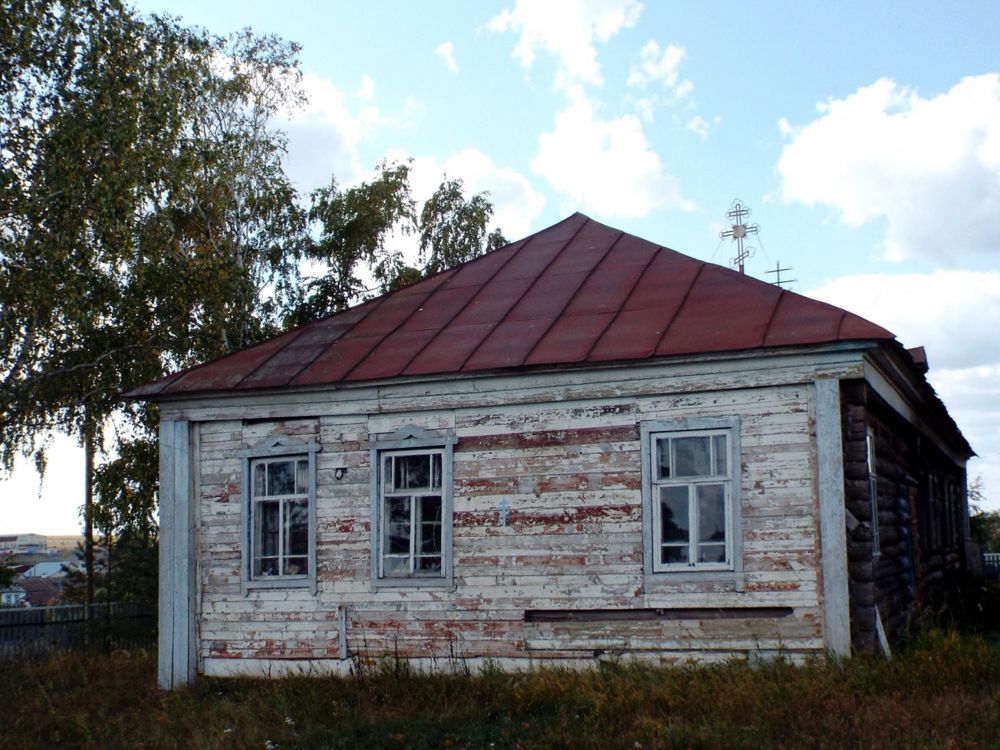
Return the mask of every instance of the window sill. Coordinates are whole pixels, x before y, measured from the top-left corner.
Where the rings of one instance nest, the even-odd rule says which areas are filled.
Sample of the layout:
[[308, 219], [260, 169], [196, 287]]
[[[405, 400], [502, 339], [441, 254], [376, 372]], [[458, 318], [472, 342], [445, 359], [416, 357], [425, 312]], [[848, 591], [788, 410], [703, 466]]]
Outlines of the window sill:
[[300, 576], [296, 577], [277, 577], [247, 581], [244, 582], [243, 586], [245, 591], [258, 590], [281, 589], [309, 589], [314, 587], [313, 581], [308, 576]]
[[372, 581], [372, 588], [377, 590], [384, 589], [418, 589], [449, 590], [454, 588], [452, 579], [448, 578], [428, 578], [413, 577], [411, 578], [385, 578], [377, 579]]
[[675, 571], [663, 571], [644, 575], [644, 593], [651, 593], [662, 587], [680, 584], [702, 583], [707, 584], [730, 584], [735, 591], [744, 591], [744, 576], [741, 571], [718, 569], [699, 570], [695, 569], [679, 569]]

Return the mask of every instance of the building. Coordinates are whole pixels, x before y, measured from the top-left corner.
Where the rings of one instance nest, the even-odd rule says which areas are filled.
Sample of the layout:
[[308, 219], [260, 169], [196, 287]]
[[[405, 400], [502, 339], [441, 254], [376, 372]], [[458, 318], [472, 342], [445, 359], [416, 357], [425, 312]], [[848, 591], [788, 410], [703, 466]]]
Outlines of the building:
[[137, 388], [129, 396], [157, 401], [161, 409], [161, 564], [160, 681], [165, 688], [185, 683], [198, 674], [279, 674], [302, 669], [346, 670], [353, 660], [392, 654], [439, 666], [456, 657], [515, 666], [552, 661], [579, 665], [597, 658], [646, 658], [661, 661], [871, 650], [900, 636], [919, 602], [946, 595], [963, 569], [967, 522], [964, 466], [972, 451], [923, 375], [924, 363], [883, 328], [850, 313], [648, 242], [578, 215], [461, 266], [238, 353]]

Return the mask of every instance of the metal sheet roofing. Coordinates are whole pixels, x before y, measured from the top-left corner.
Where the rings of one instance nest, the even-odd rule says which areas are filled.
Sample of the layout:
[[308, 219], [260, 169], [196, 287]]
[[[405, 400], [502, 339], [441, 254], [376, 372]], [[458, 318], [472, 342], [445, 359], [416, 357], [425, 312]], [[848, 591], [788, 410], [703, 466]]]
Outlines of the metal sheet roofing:
[[452, 269], [236, 353], [137, 388], [127, 395], [140, 398], [174, 395], [323, 385], [400, 377], [503, 370], [535, 366], [643, 360], [649, 358], [861, 340], [893, 340], [893, 334], [859, 316], [713, 264], [700, 261], [604, 225], [578, 213], [549, 228]]

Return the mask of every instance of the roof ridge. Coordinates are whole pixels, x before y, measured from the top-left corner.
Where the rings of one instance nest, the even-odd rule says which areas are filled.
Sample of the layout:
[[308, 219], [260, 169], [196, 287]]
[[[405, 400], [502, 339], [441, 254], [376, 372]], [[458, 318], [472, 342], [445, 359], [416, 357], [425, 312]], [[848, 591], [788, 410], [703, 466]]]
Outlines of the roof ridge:
[[[589, 217], [579, 214], [585, 219], [573, 234], [567, 239], [559, 250], [534, 277], [531, 282], [508, 309], [492, 331], [479, 342], [456, 369], [460, 372], [490, 337], [493, 332], [506, 321], [510, 313], [536, 285], [539, 280], [564, 252], [569, 245], [579, 234], [586, 225], [592, 221]], [[575, 214], [559, 224], [564, 223], [577, 214]]]
[[[649, 259], [643, 266], [641, 271], [633, 282], [631, 287], [612, 317], [601, 332], [595, 339], [584, 356], [583, 361], [589, 361], [590, 356], [594, 350], [602, 340], [604, 336], [610, 328], [619, 318], [629, 300], [635, 292], [649, 268], [656, 259], [660, 250], [665, 249], [670, 249], [659, 245], [651, 255]], [[623, 232], [623, 236], [627, 233]]]
[[531, 354], [536, 350], [538, 346], [576, 298], [580, 291], [587, 283], [594, 274], [598, 266], [603, 262], [618, 243], [627, 234], [623, 231], [619, 230], [618, 235], [587, 274], [570, 297], [564, 304], [560, 312], [552, 321], [542, 334], [531, 347], [525, 355], [522, 362], [526, 362], [531, 358]]
[[841, 334], [843, 327], [848, 315], [851, 314], [846, 310], [840, 307], [841, 313], [840, 318], [838, 322], [836, 334], [836, 337], [839, 341], [841, 338]]
[[778, 309], [780, 308], [782, 302], [785, 298], [785, 289], [782, 287], [763, 331], [761, 339], [760, 346], [763, 347], [767, 340], [770, 333], [770, 329], [776, 318]]
[[[288, 382], [292, 382], [322, 356], [327, 353], [332, 346], [343, 337], [348, 334], [357, 326], [369, 317], [369, 315], [381, 306], [390, 295], [379, 295], [381, 296], [369, 301], [372, 302], [377, 302], [345, 331], [335, 338], [327, 345], [319, 349], [317, 353], [292, 375], [288, 378]], [[308, 328], [319, 327], [319, 322], [331, 319], [335, 314], [312, 322], [301, 327], [303, 330]], [[353, 308], [349, 307], [337, 314], [344, 313], [357, 308]], [[363, 307], [365, 303], [361, 303], [358, 308]]]
[[[430, 339], [424, 343], [423, 347], [414, 353], [399, 370], [399, 374], [405, 373], [414, 360], [442, 334], [473, 301], [485, 285], [504, 269], [521, 250], [527, 246], [529, 238], [523, 238], [518, 241], [509, 244], [503, 247], [519, 246], [510, 255], [493, 273], [491, 277], [479, 284], [476, 292], [472, 294], [466, 302], [450, 317], [446, 323], [442, 324]], [[431, 296], [442, 288], [443, 284], [435, 289]], [[491, 253], [485, 253], [478, 258], [484, 257]], [[425, 299], [425, 304], [430, 298]], [[504, 248], [498, 248], [495, 252]]]
[[[658, 339], [651, 352], [655, 354], [658, 349], [680, 315], [689, 298], [694, 287], [700, 278], [706, 267], [711, 264], [704, 261], [697, 261], [701, 264], [698, 271], [692, 279], [679, 304]], [[659, 249], [664, 249], [661, 245]]]

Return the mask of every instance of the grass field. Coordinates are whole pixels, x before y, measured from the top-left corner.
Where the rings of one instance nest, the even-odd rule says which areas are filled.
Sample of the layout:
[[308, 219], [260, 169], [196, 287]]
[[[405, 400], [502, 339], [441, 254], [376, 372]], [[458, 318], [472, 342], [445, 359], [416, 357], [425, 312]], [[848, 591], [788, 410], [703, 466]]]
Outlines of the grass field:
[[867, 657], [794, 666], [781, 661], [753, 667], [738, 662], [712, 667], [660, 668], [621, 664], [582, 672], [544, 669], [515, 675], [494, 671], [463, 675], [418, 675], [391, 661], [355, 677], [266, 680], [201, 679], [192, 689], [163, 694], [155, 688], [155, 656], [143, 653], [85, 657], [69, 654], [38, 665], [3, 666], [0, 678], [0, 748], [20, 748], [476, 748], [1000, 748], [1000, 643], [980, 637], [937, 628], [928, 632], [891, 660]]

